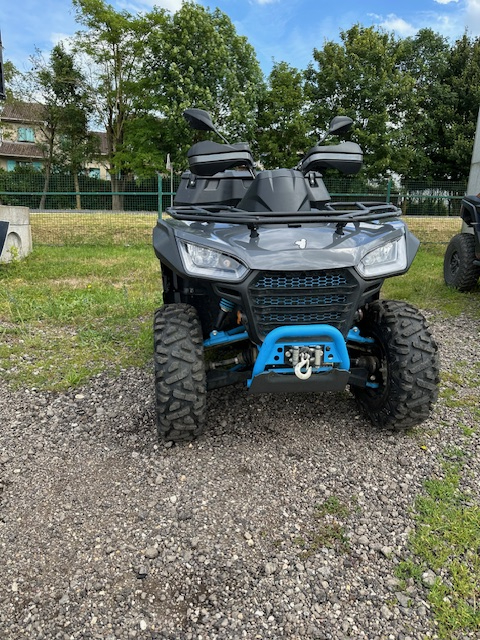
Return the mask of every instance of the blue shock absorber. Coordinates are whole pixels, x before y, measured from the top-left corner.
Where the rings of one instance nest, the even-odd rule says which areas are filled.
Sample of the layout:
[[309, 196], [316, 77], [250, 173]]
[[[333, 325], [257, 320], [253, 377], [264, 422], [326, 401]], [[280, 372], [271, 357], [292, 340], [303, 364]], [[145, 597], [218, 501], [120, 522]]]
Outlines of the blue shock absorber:
[[214, 325], [212, 334], [216, 335], [220, 331], [222, 327], [227, 315], [234, 309], [235, 305], [234, 303], [222, 297], [219, 304], [219, 312]]
[[219, 305], [220, 309], [224, 312], [227, 313], [233, 310], [233, 309], [235, 305], [234, 303], [224, 298], [221, 298]]

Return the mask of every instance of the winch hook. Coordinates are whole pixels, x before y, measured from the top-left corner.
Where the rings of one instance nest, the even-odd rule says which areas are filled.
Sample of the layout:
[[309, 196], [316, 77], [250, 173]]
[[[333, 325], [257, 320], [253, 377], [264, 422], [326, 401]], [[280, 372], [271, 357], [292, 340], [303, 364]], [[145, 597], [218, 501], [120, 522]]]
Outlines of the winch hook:
[[[294, 368], [294, 372], [297, 377], [302, 380], [306, 380], [309, 379], [312, 373], [312, 368], [310, 364], [310, 356], [306, 353], [301, 353], [299, 362], [297, 364]], [[302, 368], [306, 366], [306, 370], [302, 372]]]

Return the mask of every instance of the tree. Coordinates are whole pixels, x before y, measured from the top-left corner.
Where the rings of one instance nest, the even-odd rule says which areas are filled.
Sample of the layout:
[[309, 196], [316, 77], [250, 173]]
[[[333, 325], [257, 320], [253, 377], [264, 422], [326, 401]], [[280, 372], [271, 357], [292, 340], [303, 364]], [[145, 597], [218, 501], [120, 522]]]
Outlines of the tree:
[[132, 155], [125, 146], [125, 135], [129, 125], [139, 114], [146, 113], [139, 95], [139, 78], [143, 65], [149, 39], [161, 30], [166, 19], [164, 10], [156, 9], [143, 14], [133, 15], [126, 11], [116, 11], [102, 0], [73, 0], [78, 22], [86, 27], [86, 31], [82, 31], [77, 34], [77, 46], [86, 56], [93, 68], [94, 73], [91, 79], [91, 90], [95, 98], [95, 111], [98, 122], [102, 124], [106, 130], [107, 154], [112, 185], [112, 209], [123, 209], [123, 198], [121, 194], [124, 190], [125, 181], [135, 163]]
[[306, 108], [306, 99], [304, 87], [304, 77], [302, 72], [284, 62], [274, 64], [268, 79], [268, 86], [259, 102], [257, 129], [257, 141], [258, 155], [265, 167], [270, 168], [295, 166], [299, 160], [298, 154], [307, 147], [311, 130], [311, 120], [310, 115]]
[[182, 118], [183, 111], [190, 107], [198, 107], [208, 110], [217, 124], [224, 130], [232, 141], [239, 138], [251, 141], [255, 129], [257, 102], [263, 83], [263, 77], [253, 49], [245, 37], [238, 35], [229, 17], [218, 9], [211, 12], [203, 6], [185, 1], [180, 10], [168, 18], [161, 32], [152, 32], [144, 62], [140, 95], [144, 106], [148, 106], [150, 113], [159, 114], [163, 118], [158, 123], [153, 138], [161, 137], [163, 153], [169, 152], [175, 165], [185, 164], [186, 149], [192, 142], [194, 135]]
[[400, 158], [399, 135], [402, 122], [399, 106], [401, 98], [411, 85], [400, 70], [398, 42], [393, 35], [372, 27], [365, 28], [357, 24], [340, 34], [341, 42], [327, 41], [322, 50], [314, 49], [313, 55], [317, 68], [312, 63], [306, 71], [307, 90], [312, 105], [311, 110], [317, 130], [323, 130], [333, 115], [341, 114], [348, 115], [356, 122], [353, 137], [361, 144], [366, 157], [366, 172], [371, 177], [383, 176], [391, 170], [396, 170]]
[[77, 207], [81, 208], [78, 180], [78, 173], [93, 156], [96, 148], [93, 137], [88, 131], [88, 114], [90, 110], [90, 102], [82, 73], [76, 66], [73, 54], [67, 53], [62, 44], [57, 44], [52, 50], [47, 63], [39, 53], [33, 58], [34, 68], [30, 73], [35, 94], [39, 98], [42, 117], [41, 128], [44, 140], [41, 144], [43, 148], [45, 160], [44, 167], [45, 175], [44, 188], [39, 208], [44, 209], [52, 170], [55, 165], [58, 169], [63, 166], [68, 168], [73, 176], [77, 197]]
[[450, 47], [446, 38], [430, 29], [422, 29], [413, 37], [407, 38], [399, 43], [399, 56], [405, 78], [409, 80], [409, 88], [401, 100], [400, 112], [403, 116], [400, 131], [404, 153], [403, 158], [404, 162], [397, 167], [398, 172], [410, 180], [426, 180], [424, 179], [444, 177], [445, 139], [443, 131], [444, 123], [450, 120], [455, 101], [454, 91], [444, 81], [449, 63]]
[[8, 103], [17, 100], [21, 100], [22, 92], [18, 90], [21, 83], [21, 74], [10, 60], [5, 60], [3, 67], [3, 76], [5, 99]]
[[465, 33], [451, 48], [443, 79], [444, 83], [454, 97], [449, 110], [442, 122], [441, 133], [444, 145], [443, 152], [443, 162], [440, 166], [443, 174], [437, 176], [457, 180], [468, 180], [480, 100], [480, 37], [472, 39]]

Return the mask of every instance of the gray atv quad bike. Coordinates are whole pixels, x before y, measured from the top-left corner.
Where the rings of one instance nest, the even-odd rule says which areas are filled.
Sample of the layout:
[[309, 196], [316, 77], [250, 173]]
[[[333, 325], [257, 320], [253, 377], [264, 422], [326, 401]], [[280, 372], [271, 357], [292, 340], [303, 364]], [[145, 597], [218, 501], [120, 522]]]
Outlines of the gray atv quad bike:
[[[187, 441], [201, 434], [205, 427], [207, 390], [242, 382], [251, 393], [307, 393], [340, 392], [349, 387], [362, 410], [375, 426], [393, 430], [405, 430], [426, 420], [436, 399], [439, 374], [437, 347], [419, 310], [408, 303], [379, 299], [384, 279], [407, 272], [420, 244], [399, 218], [401, 211], [393, 205], [373, 203], [332, 203], [320, 172], [329, 167], [351, 175], [360, 169], [364, 154], [355, 142], [311, 148], [296, 168], [256, 171], [251, 151], [246, 143], [230, 144], [221, 136], [225, 142], [199, 141], [188, 151], [189, 171], [184, 172], [174, 203], [165, 219], [159, 219], [153, 233], [154, 250], [161, 264], [164, 305], [155, 312], [154, 327], [156, 410], [159, 437], [168, 441]], [[218, 132], [207, 112], [190, 108], [184, 115], [193, 128]], [[346, 132], [353, 120], [339, 115], [333, 119], [326, 135]]]
[[462, 201], [460, 213], [462, 220], [462, 232], [454, 236], [448, 245], [444, 258], [444, 279], [446, 284], [462, 292], [472, 291], [476, 286], [480, 275], [480, 196], [466, 196]]

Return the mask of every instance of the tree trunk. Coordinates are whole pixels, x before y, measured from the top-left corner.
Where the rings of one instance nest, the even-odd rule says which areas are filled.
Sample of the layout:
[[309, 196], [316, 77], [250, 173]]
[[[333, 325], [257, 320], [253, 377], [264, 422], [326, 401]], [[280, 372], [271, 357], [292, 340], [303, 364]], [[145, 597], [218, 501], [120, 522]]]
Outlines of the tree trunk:
[[79, 183], [78, 171], [73, 171], [74, 185], [75, 192], [76, 196], [76, 209], [79, 210], [82, 208], [81, 201], [81, 197]]
[[123, 193], [125, 189], [125, 179], [123, 176], [115, 175], [111, 174], [112, 196], [112, 211], [124, 211], [124, 195]]
[[50, 180], [51, 172], [51, 164], [48, 160], [45, 164], [45, 177], [43, 190], [42, 195], [40, 200], [39, 209], [44, 211], [46, 203], [46, 199], [48, 192]]
[[48, 154], [46, 158], [45, 165], [45, 178], [43, 191], [40, 202], [39, 207], [40, 211], [45, 209], [46, 199], [48, 192], [50, 180], [53, 161], [54, 135], [55, 131], [51, 129], [48, 136]]

